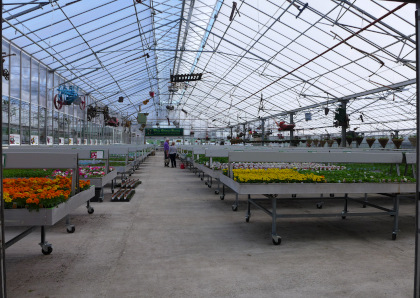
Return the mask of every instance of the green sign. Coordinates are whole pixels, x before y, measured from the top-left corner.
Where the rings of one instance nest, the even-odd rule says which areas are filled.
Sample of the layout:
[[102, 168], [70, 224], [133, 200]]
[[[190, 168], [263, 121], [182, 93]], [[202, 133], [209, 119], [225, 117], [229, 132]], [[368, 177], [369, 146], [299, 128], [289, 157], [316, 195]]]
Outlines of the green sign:
[[183, 136], [184, 134], [184, 129], [182, 128], [146, 128], [145, 131], [145, 136]]

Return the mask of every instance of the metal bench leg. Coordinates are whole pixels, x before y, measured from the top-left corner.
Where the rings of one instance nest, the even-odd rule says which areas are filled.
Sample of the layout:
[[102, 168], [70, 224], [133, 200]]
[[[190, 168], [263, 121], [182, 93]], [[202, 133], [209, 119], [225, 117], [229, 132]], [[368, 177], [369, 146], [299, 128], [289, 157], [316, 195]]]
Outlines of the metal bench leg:
[[281, 237], [277, 235], [276, 227], [277, 219], [277, 198], [275, 197], [271, 197], [272, 209], [272, 229], [271, 233], [272, 237], [272, 241], [274, 245], [279, 245], [281, 242]]
[[251, 212], [250, 211], [251, 205], [250, 201], [251, 197], [252, 196], [248, 195], [247, 206], [246, 221], [247, 222], [249, 222], [251, 216]]
[[399, 211], [399, 195], [396, 195], [394, 198], [394, 206], [393, 210], [395, 214], [394, 215], [394, 225], [392, 235], [392, 240], [396, 240], [398, 231], [398, 227]]
[[66, 228], [68, 233], [74, 233], [75, 231], [75, 226], [70, 223], [70, 217], [68, 214], [66, 217]]
[[234, 204], [232, 206], [232, 211], [237, 211], [238, 209], [238, 195], [236, 192], [236, 196]]
[[220, 195], [220, 199], [223, 200], [224, 200], [225, 194], [225, 186], [223, 183], [222, 188], [222, 195]]
[[40, 245], [42, 249], [42, 253], [45, 255], [49, 255], [53, 251], [52, 246], [52, 245], [47, 242], [46, 239], [45, 227], [43, 226], [41, 226], [41, 242], [38, 244]]
[[217, 190], [214, 191], [216, 195], [220, 193], [220, 183], [219, 179], [216, 178], [217, 182]]
[[348, 212], [348, 195], [346, 192], [344, 200], [344, 210], [342, 212], [342, 219], [346, 219], [346, 215]]

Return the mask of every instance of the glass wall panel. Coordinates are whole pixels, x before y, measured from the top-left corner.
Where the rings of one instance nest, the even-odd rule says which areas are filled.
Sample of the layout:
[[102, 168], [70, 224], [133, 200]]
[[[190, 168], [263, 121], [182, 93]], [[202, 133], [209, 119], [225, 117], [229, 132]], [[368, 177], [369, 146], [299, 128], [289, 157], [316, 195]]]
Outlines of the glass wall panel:
[[9, 103], [9, 97], [3, 95], [2, 98], [2, 143], [4, 145], [8, 145], [9, 143], [8, 138], [9, 140], [9, 127], [8, 123], [9, 123], [8, 119]]
[[22, 76], [21, 80], [22, 84], [21, 88], [22, 90], [21, 97], [23, 101], [29, 102], [30, 100], [30, 86], [31, 82], [30, 71], [31, 60], [29, 56], [23, 53], [22, 54]]
[[47, 120], [46, 113], [47, 111], [45, 107], [39, 107], [39, 144], [43, 144], [42, 145], [46, 144], [46, 132], [47, 134], [46, 125], [46, 118]]
[[53, 132], [54, 144], [59, 144], [59, 123], [60, 113], [56, 111], [54, 111], [53, 114]]
[[[9, 95], [9, 80], [7, 80], [2, 77], [2, 95], [10, 96]], [[3, 40], [2, 43], [2, 52], [9, 54], [10, 50], [9, 47], [9, 43]], [[10, 66], [9, 68], [10, 64], [9, 62], [11, 58], [7, 57], [4, 62], [3, 65], [4, 69], [7, 69], [9, 72]]]
[[20, 134], [20, 100], [14, 99], [15, 98], [10, 98], [10, 134]]
[[30, 106], [29, 102], [21, 101], [21, 144], [29, 144], [30, 138]]
[[38, 62], [33, 59], [32, 58], [31, 67], [31, 102], [34, 104], [38, 105], [39, 103], [39, 66]]
[[33, 136], [39, 136], [38, 125], [39, 114], [38, 111], [38, 105], [32, 104], [31, 105], [31, 111], [30, 115], [31, 121], [31, 130], [30, 135]]
[[40, 65], [39, 70], [39, 105], [43, 107], [46, 107], [47, 103], [46, 104], [47, 96], [47, 69], [42, 65]]
[[21, 52], [16, 48], [12, 46], [11, 49], [11, 53], [16, 55], [10, 57], [11, 62], [10, 73], [10, 81], [11, 87], [10, 91], [12, 97], [19, 98], [19, 100], [21, 96], [20, 91], [20, 73], [21, 75], [20, 66], [21, 66], [20, 59], [20, 54]]

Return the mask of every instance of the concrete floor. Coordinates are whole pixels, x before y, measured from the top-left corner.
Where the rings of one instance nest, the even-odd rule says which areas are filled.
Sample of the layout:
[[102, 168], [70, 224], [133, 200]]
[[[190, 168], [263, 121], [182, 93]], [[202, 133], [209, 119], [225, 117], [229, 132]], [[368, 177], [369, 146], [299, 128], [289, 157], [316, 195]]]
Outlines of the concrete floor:
[[[236, 213], [230, 209], [235, 195], [230, 191], [223, 202], [196, 176], [188, 170], [163, 167], [163, 156], [159, 153], [154, 157], [150, 157], [133, 176], [143, 180], [131, 202], [111, 202], [109, 193], [103, 203], [92, 203], [96, 213], [88, 215], [83, 205], [72, 214], [72, 223], [76, 225], [76, 233], [67, 234], [63, 220], [47, 230], [47, 240], [53, 244], [54, 251], [48, 256], [41, 255], [38, 230], [8, 249], [6, 253], [7, 265], [7, 291], [9, 297], [378, 297], [411, 297], [413, 288], [414, 256], [414, 202], [404, 200], [401, 205], [400, 232], [396, 241], [391, 241], [392, 218], [388, 216], [375, 217], [325, 218], [283, 219], [278, 221], [278, 232], [282, 237], [282, 245], [272, 246], [270, 235], [271, 221], [265, 213], [254, 209], [250, 223], [245, 222], [245, 197], [241, 197], [242, 204]], [[316, 213], [315, 201], [289, 201], [279, 204], [279, 208], [287, 212]], [[321, 212], [342, 211], [342, 202], [328, 201]], [[360, 206], [350, 205], [351, 210], [361, 210]], [[381, 199], [386, 204], [391, 202], [386, 199]]]

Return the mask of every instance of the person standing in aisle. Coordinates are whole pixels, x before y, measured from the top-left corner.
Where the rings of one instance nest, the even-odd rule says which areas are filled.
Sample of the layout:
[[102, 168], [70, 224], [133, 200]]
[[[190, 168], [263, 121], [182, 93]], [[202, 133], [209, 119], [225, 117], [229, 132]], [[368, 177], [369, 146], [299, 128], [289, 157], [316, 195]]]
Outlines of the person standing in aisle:
[[169, 148], [169, 156], [171, 160], [171, 164], [172, 168], [176, 167], [176, 161], [177, 147], [175, 146], [175, 142], [172, 142], [171, 146]]
[[164, 144], [164, 165], [165, 167], [169, 167], [169, 141], [167, 138]]

